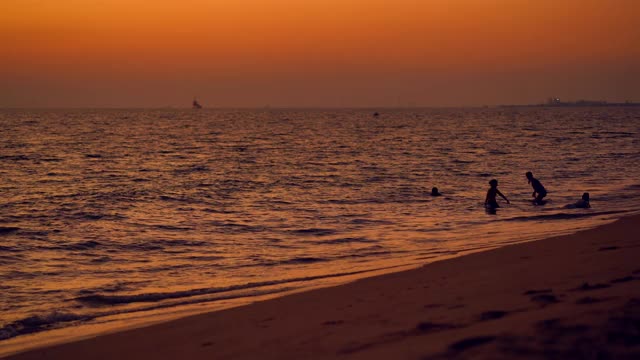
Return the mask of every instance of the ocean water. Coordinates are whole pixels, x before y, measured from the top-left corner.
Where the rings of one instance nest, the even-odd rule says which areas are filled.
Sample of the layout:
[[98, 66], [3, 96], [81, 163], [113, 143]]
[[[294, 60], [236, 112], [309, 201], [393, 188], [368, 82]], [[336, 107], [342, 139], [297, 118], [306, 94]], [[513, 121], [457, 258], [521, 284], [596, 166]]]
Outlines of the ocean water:
[[[202, 310], [267, 294], [271, 295], [369, 275], [375, 271], [392, 271], [400, 266], [413, 266], [464, 253], [571, 232], [607, 222], [640, 209], [640, 108], [494, 108], [490, 109], [418, 109], [382, 110], [380, 117], [372, 117], [373, 110], [64, 110], [1, 110], [0, 119], [0, 346], [11, 338], [63, 328], [141, 317], [150, 312], [171, 312], [185, 306], [203, 305]], [[482, 204], [491, 178], [499, 179], [499, 188], [513, 203], [487, 215]], [[538, 207], [531, 204], [531, 189], [523, 175], [530, 170], [549, 189], [548, 204]], [[563, 206], [577, 201], [583, 192], [591, 192], [592, 209], [567, 209]], [[436, 185], [445, 196], [431, 197], [429, 192]]]

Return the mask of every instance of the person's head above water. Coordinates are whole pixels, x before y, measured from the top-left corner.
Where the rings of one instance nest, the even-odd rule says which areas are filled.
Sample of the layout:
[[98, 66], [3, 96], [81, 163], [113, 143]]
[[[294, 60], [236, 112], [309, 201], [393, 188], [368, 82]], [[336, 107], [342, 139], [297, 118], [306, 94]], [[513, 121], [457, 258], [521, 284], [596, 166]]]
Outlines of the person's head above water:
[[582, 201], [583, 199], [584, 201], [589, 202], [590, 196], [588, 192], [584, 192], [586, 193], [583, 193], [582, 197]]
[[490, 186], [495, 187], [497, 187], [498, 183], [499, 182], [495, 179], [493, 179], [489, 181]]
[[439, 192], [437, 187], [433, 187], [431, 191], [431, 195], [433, 196], [437, 196], [442, 195]]

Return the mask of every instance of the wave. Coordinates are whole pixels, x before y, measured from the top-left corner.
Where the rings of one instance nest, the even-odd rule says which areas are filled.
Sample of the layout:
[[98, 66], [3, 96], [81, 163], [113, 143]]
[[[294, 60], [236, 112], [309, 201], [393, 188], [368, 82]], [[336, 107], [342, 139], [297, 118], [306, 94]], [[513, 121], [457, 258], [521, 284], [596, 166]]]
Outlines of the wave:
[[189, 227], [178, 226], [170, 225], [155, 225], [156, 228], [169, 231], [186, 231], [193, 230], [193, 228]]
[[640, 190], [640, 184], [631, 184], [633, 185], [629, 185], [623, 188], [626, 190]]
[[181, 174], [185, 174], [197, 172], [206, 172], [211, 170], [206, 166], [204, 165], [194, 165], [188, 167], [174, 170], [174, 173]]
[[21, 229], [18, 227], [0, 227], [0, 235], [2, 235], [12, 233], [17, 231]]
[[40, 158], [39, 160], [42, 162], [60, 162], [64, 160], [60, 158], [59, 158]]
[[88, 241], [79, 242], [70, 244], [66, 244], [59, 247], [59, 249], [66, 250], [88, 250], [97, 248], [102, 246], [104, 245], [100, 242], [92, 240], [88, 240]]
[[[127, 295], [117, 295], [95, 294], [80, 296], [73, 299], [79, 302], [94, 306], [126, 304], [142, 302], [156, 302], [173, 299], [228, 292], [239, 290], [250, 289], [297, 282], [305, 282], [322, 279], [353, 275], [369, 272], [374, 270], [363, 270], [357, 271], [304, 277], [300, 277], [242, 284], [225, 287], [203, 288], [179, 291], [171, 292], [165, 292], [147, 293]], [[298, 258], [299, 261], [304, 258]]]
[[18, 262], [24, 262], [24, 256], [18, 255], [0, 255], [0, 265], [5, 265], [14, 264]]
[[277, 264], [281, 264], [286, 265], [289, 264], [307, 264], [319, 262], [329, 261], [329, 259], [310, 257], [296, 257], [298, 258], [293, 258], [288, 260], [282, 261]]
[[212, 245], [206, 241], [175, 239], [159, 239], [154, 240], [126, 243], [122, 243], [115, 241], [102, 241], [90, 240], [71, 243], [63, 243], [50, 246], [38, 246], [37, 249], [42, 250], [59, 250], [78, 251], [98, 249], [103, 249], [123, 251], [159, 251], [184, 247], [203, 247]]
[[55, 312], [45, 315], [36, 315], [15, 321], [0, 328], [0, 340], [8, 339], [17, 336], [41, 331], [53, 328], [56, 324], [73, 322], [78, 321], [87, 321], [95, 318], [95, 316], [87, 315], [81, 315], [64, 312]]
[[547, 214], [541, 215], [523, 216], [519, 216], [511, 218], [498, 220], [501, 221], [524, 221], [547, 220], [566, 220], [600, 216], [627, 213], [631, 212], [633, 210], [620, 210], [616, 211], [591, 212], [585, 213], [565, 213]]
[[9, 155], [1, 156], [0, 154], [0, 161], [4, 160], [13, 161], [26, 161], [31, 160], [31, 158], [25, 155]]
[[48, 330], [65, 327], [97, 319], [115, 315], [136, 313], [180, 306], [234, 299], [260, 296], [284, 292], [297, 289], [293, 287], [284, 287], [279, 289], [267, 290], [260, 290], [249, 293], [245, 293], [232, 295], [225, 295], [200, 299], [188, 299], [181, 301], [164, 304], [155, 304], [144, 307], [132, 309], [122, 309], [102, 311], [88, 314], [77, 314], [70, 312], [55, 312], [42, 315], [33, 315], [10, 323], [0, 327], [0, 341], [14, 337]]
[[356, 218], [358, 219], [353, 219], [349, 221], [351, 224], [358, 225], [389, 225], [393, 224], [393, 221], [385, 220], [370, 219]]
[[[209, 224], [216, 227], [216, 231], [221, 231], [221, 233], [228, 234], [249, 233], [264, 232], [267, 228], [261, 225], [249, 225], [236, 223], [228, 221], [211, 221]], [[233, 213], [231, 212], [218, 212], [221, 213]]]
[[4, 246], [0, 245], [0, 252], [18, 252], [22, 251], [22, 250], [15, 247], [9, 246]]
[[302, 229], [292, 230], [291, 233], [298, 235], [303, 235], [322, 236], [326, 236], [333, 235], [338, 231], [331, 229], [312, 228], [308, 228], [306, 229]]
[[100, 256], [102, 257], [95, 258], [91, 260], [90, 259], [90, 263], [95, 264], [100, 264], [112, 262], [115, 260], [111, 257], [107, 256]]
[[87, 220], [100, 220], [104, 218], [105, 218], [106, 214], [92, 213], [79, 212], [79, 213], [74, 214], [74, 216], [80, 219]]
[[292, 290], [293, 288], [288, 287], [275, 290], [263, 291], [258, 291], [247, 294], [218, 296], [214, 298], [185, 300], [181, 302], [166, 304], [159, 304], [141, 308], [104, 311], [88, 314], [77, 314], [70, 312], [55, 312], [42, 315], [33, 315], [10, 323], [0, 327], [0, 340], [4, 340], [18, 336], [69, 326], [113, 315], [126, 314], [148, 311], [178, 306], [232, 299], [244, 297], [249, 297], [265, 295]]
[[159, 198], [164, 201], [177, 201], [179, 202], [184, 201], [188, 202], [190, 200], [186, 199], [182, 199], [169, 196], [163, 195], [162, 194]]
[[108, 284], [89, 289], [82, 289], [77, 292], [78, 295], [92, 295], [97, 292], [101, 292], [112, 293], [126, 291], [133, 289], [137, 286], [148, 283], [149, 282], [143, 281], [117, 281], [114, 283]]
[[368, 239], [364, 237], [349, 237], [345, 238], [341, 238], [323, 241], [318, 241], [314, 244], [323, 245], [346, 244], [351, 243], [374, 243], [377, 241], [369, 239]]

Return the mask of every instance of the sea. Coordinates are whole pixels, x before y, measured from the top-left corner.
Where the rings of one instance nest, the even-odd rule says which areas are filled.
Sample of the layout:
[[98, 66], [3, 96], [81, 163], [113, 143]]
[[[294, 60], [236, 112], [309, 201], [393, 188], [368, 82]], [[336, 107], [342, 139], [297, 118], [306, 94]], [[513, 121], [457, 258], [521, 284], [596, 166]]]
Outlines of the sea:
[[[606, 223], [640, 210], [640, 108], [610, 107], [508, 107], [500, 108], [364, 109], [112, 109], [0, 110], [0, 349], [23, 339], [22, 345], [64, 333], [81, 336], [84, 328], [115, 328], [249, 303], [253, 301], [418, 266], [454, 256], [574, 232]], [[512, 201], [490, 214], [483, 204], [489, 180], [498, 179], [498, 189]], [[546, 205], [534, 205], [525, 173], [530, 170], [548, 190]], [[587, 192], [591, 193], [591, 209], [566, 208]], [[443, 196], [430, 196], [432, 187], [437, 187]]]

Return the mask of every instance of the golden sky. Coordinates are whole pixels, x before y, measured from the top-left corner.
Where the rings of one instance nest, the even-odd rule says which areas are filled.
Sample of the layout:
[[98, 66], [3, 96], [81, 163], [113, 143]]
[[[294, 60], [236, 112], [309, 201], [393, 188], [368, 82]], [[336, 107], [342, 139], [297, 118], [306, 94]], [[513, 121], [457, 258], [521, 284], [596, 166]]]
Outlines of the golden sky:
[[640, 100], [640, 0], [223, 0], [3, 0], [0, 15], [0, 40], [3, 49], [0, 58], [0, 106], [189, 106], [195, 94], [205, 106], [393, 106], [401, 105], [448, 106], [539, 102], [552, 95], [570, 99]]

